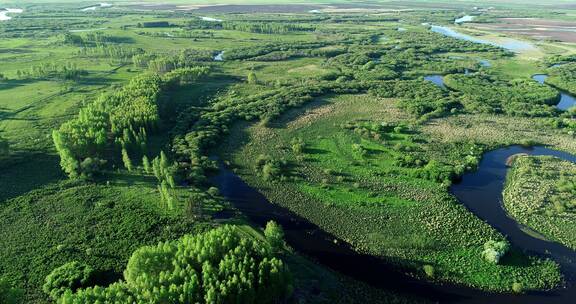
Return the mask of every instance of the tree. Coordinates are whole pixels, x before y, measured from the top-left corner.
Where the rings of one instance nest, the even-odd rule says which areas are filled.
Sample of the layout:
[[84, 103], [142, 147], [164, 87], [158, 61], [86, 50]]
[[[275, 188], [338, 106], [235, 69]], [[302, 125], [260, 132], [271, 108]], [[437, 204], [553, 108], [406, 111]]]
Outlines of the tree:
[[248, 75], [247, 83], [248, 82], [250, 84], [257, 84], [258, 82], [257, 76], [256, 76], [255, 72], [251, 71]]
[[145, 172], [148, 174], [152, 173], [152, 168], [149, 160], [147, 156], [145, 154], [142, 159], [142, 164]]
[[9, 146], [9, 145], [8, 141], [7, 141], [1, 137], [0, 138], [0, 158], [8, 156], [10, 151]]
[[269, 221], [266, 225], [264, 232], [264, 234], [273, 251], [278, 252], [283, 248], [284, 244], [284, 232], [282, 227], [274, 221]]
[[21, 298], [23, 294], [23, 290], [14, 287], [4, 278], [0, 278], [0, 303], [5, 304], [17, 304], [22, 303]]
[[500, 241], [488, 240], [484, 245], [484, 249], [482, 252], [482, 256], [489, 262], [494, 264], [498, 264], [501, 258], [505, 255], [509, 248], [509, 243], [506, 241]]
[[124, 148], [123, 147], [121, 152], [122, 154], [122, 160], [125, 167], [128, 171], [132, 171], [133, 167], [132, 162], [130, 158], [126, 149]]
[[43, 291], [49, 295], [52, 299], [56, 300], [62, 296], [66, 290], [75, 290], [82, 287], [85, 287], [91, 278], [94, 270], [89, 265], [74, 261], [65, 264], [53, 270], [46, 278], [43, 287]]

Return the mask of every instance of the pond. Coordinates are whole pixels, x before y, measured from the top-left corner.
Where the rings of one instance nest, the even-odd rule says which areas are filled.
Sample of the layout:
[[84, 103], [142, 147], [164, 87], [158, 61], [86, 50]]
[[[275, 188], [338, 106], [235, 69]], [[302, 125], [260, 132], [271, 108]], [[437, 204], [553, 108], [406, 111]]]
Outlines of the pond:
[[98, 9], [99, 8], [108, 8], [113, 6], [112, 4], [108, 3], [99, 3], [98, 5], [82, 8], [81, 11], [86, 12], [90, 11], [94, 11]]
[[[556, 88], [560, 93], [560, 100], [558, 104], [557, 103], [557, 108], [561, 110], [567, 110], [572, 107], [576, 106], [576, 97], [563, 90], [558, 89]], [[545, 74], [537, 74], [532, 76], [532, 78], [541, 84], [545, 84], [545, 80], [549, 77]]]
[[22, 9], [15, 9], [7, 8], [5, 9], [0, 11], [0, 21], [7, 21], [11, 19], [13, 18], [8, 14], [16, 14], [23, 13], [24, 10]]
[[224, 51], [222, 51], [218, 53], [213, 59], [215, 61], [224, 61], [223, 54], [224, 56]]
[[200, 20], [211, 22], [222, 22], [223, 20], [210, 17], [203, 16], [199, 18], [202, 19]]
[[465, 16], [458, 18], [454, 20], [454, 23], [458, 24], [466, 22], [471, 22], [477, 16], [466, 15]]
[[443, 75], [429, 75], [424, 77], [424, 78], [426, 81], [430, 81], [434, 83], [436, 85], [442, 88], [445, 88]]

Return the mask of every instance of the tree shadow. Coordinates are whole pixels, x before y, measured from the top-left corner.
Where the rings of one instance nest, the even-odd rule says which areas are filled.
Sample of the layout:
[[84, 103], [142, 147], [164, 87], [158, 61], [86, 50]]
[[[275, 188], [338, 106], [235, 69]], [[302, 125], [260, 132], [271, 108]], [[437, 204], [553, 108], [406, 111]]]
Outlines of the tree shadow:
[[53, 183], [66, 178], [59, 165], [60, 160], [57, 155], [51, 154], [32, 152], [20, 152], [13, 155], [7, 160], [0, 164], [0, 200], [1, 201], [7, 200], [16, 197], [45, 185]]

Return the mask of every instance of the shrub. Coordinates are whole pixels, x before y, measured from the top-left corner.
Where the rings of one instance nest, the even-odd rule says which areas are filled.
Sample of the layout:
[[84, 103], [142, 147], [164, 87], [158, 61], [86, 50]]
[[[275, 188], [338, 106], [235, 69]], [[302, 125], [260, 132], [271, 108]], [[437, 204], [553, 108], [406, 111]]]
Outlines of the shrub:
[[51, 298], [55, 300], [57, 299], [68, 290], [72, 290], [73, 291], [81, 287], [85, 287], [93, 273], [93, 269], [88, 265], [75, 261], [65, 264], [53, 270], [46, 278], [43, 287], [44, 292], [50, 295]]
[[524, 289], [522, 283], [514, 282], [516, 283], [513, 283], [512, 287], [512, 291], [515, 293], [523, 293]]
[[483, 258], [493, 264], [498, 264], [501, 258], [505, 255], [509, 248], [509, 243], [506, 241], [499, 241], [489, 240], [484, 245], [484, 249], [482, 253]]
[[433, 278], [435, 273], [435, 270], [433, 266], [431, 265], [425, 265], [424, 264], [423, 269], [425, 273], [429, 278]]

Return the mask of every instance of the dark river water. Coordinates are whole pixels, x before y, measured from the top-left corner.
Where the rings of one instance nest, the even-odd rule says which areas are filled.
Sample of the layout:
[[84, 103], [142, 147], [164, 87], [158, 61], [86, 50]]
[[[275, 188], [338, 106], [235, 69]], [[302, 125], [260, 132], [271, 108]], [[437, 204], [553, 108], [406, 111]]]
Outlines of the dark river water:
[[525, 232], [519, 224], [507, 216], [502, 204], [502, 193], [507, 171], [506, 161], [510, 156], [520, 153], [535, 155], [551, 155], [576, 163], [576, 156], [543, 147], [526, 148], [518, 146], [512, 146], [485, 153], [477, 171], [465, 174], [460, 181], [451, 187], [451, 193], [472, 212], [508, 237], [512, 245], [525, 251], [554, 259], [560, 264], [567, 283], [567, 287], [545, 292], [532, 292], [522, 295], [488, 293], [465, 287], [448, 284], [436, 284], [416, 279], [405, 274], [403, 270], [373, 256], [356, 253], [345, 242], [339, 241], [335, 242], [336, 238], [305, 219], [280, 206], [271, 203], [259, 192], [245, 183], [240, 177], [222, 165], [220, 173], [211, 180], [220, 190], [222, 195], [255, 224], [262, 227], [271, 219], [282, 225], [285, 231], [287, 243], [297, 251], [336, 271], [379, 288], [402, 294], [417, 296], [438, 303], [488, 303], [501, 304], [524, 303], [530, 304], [559, 303], [576, 303], [576, 289], [573, 284], [576, 276], [576, 252], [556, 243], [536, 238]]

